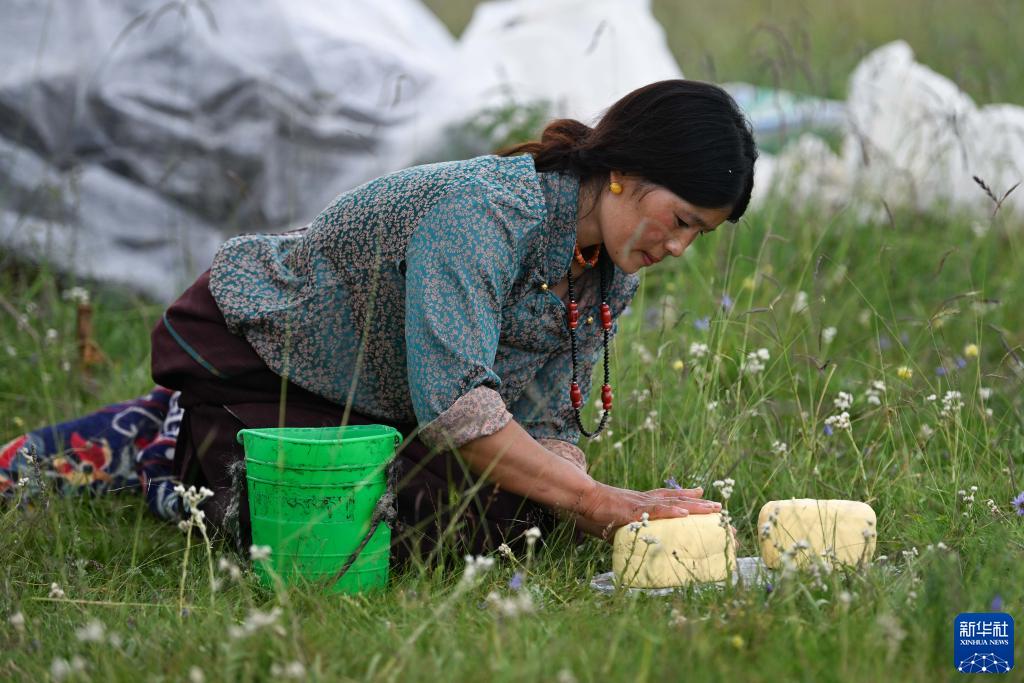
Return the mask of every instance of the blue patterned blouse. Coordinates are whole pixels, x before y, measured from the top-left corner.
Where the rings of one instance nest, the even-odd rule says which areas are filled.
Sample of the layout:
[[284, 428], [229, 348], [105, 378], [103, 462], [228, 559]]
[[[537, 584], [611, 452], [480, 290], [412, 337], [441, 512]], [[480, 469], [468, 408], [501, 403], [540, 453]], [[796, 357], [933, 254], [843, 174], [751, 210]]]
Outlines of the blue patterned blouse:
[[[579, 181], [571, 175], [537, 172], [530, 155], [510, 157], [491, 156], [413, 167], [386, 175], [340, 195], [303, 231], [272, 235], [245, 235], [228, 240], [216, 254], [211, 273], [211, 291], [233, 332], [244, 336], [271, 369], [307, 389], [341, 404], [351, 400], [353, 410], [390, 421], [418, 423], [420, 439], [430, 446], [454, 447], [495, 432], [513, 418], [542, 443], [576, 444], [579, 438], [568, 394], [571, 370], [565, 302], [541, 284], [555, 285], [566, 275], [574, 252]], [[578, 377], [585, 398], [589, 394], [592, 371], [601, 354], [598, 271], [593, 268], [579, 278]], [[616, 268], [607, 300], [616, 319], [635, 294], [639, 279]]]

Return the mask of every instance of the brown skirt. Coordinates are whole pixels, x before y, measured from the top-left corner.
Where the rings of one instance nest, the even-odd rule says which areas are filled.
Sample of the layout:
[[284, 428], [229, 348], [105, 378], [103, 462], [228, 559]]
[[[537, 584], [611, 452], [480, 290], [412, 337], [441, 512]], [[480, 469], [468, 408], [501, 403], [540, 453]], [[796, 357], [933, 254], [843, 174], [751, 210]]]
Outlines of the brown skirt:
[[352, 411], [345, 415], [345, 407], [305, 390], [270, 370], [244, 338], [231, 334], [209, 290], [208, 270], [170, 307], [152, 332], [152, 374], [158, 384], [180, 391], [184, 416], [175, 453], [174, 472], [185, 484], [206, 485], [216, 494], [203, 506], [210, 523], [244, 549], [251, 543], [248, 504], [244, 481], [244, 455], [235, 435], [243, 428], [334, 426], [344, 424], [382, 424], [394, 427], [404, 436], [396, 457], [398, 519], [392, 537], [392, 564], [403, 564], [414, 558], [427, 561], [469, 553], [478, 554], [491, 551], [504, 541], [514, 548], [522, 546], [522, 532], [535, 525], [547, 534], [557, 522], [552, 514], [537, 504], [477, 479], [454, 451], [432, 451], [414, 435], [416, 424], [391, 422]]

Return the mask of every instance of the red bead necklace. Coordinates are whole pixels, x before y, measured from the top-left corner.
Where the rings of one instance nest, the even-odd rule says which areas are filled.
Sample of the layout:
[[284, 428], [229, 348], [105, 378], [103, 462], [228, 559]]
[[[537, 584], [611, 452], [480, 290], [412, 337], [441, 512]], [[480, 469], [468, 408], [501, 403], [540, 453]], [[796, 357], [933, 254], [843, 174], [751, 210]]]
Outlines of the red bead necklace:
[[[570, 333], [572, 368], [572, 380], [570, 386], [570, 399], [574, 412], [577, 425], [582, 435], [591, 438], [598, 435], [604, 428], [610, 415], [613, 397], [610, 382], [610, 373], [608, 344], [610, 332], [612, 328], [612, 317], [610, 307], [607, 302], [608, 259], [602, 263], [600, 274], [600, 287], [601, 301], [600, 310], [603, 335], [604, 369], [604, 382], [601, 393], [604, 412], [597, 427], [593, 432], [588, 432], [582, 425], [580, 413], [583, 401], [582, 393], [577, 380], [577, 352], [576, 329], [578, 325], [579, 315], [574, 289], [571, 264], [568, 273], [568, 288], [569, 302], [567, 314], [567, 320]], [[597, 245], [594, 256], [586, 261], [576, 245], [574, 257], [585, 268], [592, 268], [597, 264], [601, 251], [601, 245]]]

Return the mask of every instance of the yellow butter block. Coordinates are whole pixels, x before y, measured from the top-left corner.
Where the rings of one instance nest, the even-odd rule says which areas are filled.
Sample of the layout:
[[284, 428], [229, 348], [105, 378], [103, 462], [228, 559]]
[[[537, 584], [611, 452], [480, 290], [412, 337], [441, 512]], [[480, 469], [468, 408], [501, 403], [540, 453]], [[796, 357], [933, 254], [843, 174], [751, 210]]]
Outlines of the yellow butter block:
[[876, 514], [867, 503], [847, 500], [792, 499], [767, 502], [761, 509], [758, 518], [758, 527], [762, 557], [767, 567], [777, 569], [782, 566], [782, 554], [788, 551], [798, 565], [806, 563], [811, 556], [846, 565], [856, 565], [863, 560], [871, 561], [876, 545]]
[[613, 540], [613, 571], [623, 585], [641, 588], [666, 588], [683, 586], [693, 582], [725, 581], [736, 567], [736, 548], [730, 529], [720, 527], [721, 514], [709, 514], [692, 514], [686, 517], [651, 521], [634, 532], [628, 524], [617, 531]]

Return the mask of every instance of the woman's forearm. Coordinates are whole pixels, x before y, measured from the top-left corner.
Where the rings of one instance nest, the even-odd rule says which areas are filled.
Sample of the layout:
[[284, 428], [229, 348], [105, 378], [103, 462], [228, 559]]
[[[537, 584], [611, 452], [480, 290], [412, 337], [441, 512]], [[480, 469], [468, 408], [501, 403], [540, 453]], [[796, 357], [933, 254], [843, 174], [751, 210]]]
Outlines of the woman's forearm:
[[574, 464], [563, 458], [555, 456], [536, 441], [515, 420], [511, 420], [504, 427], [493, 434], [475, 439], [460, 447], [459, 452], [472, 471], [499, 485], [502, 490], [522, 496], [547, 507], [575, 514], [583, 513], [583, 505], [598, 484], [595, 480]]
[[459, 453], [474, 473], [484, 477], [509, 492], [520, 495], [557, 512], [569, 514], [584, 532], [610, 539], [610, 533], [620, 526], [640, 519], [645, 512], [652, 519], [679, 517], [692, 513], [705, 514], [721, 510], [721, 504], [702, 500], [702, 489], [692, 489], [636, 491], [614, 487], [598, 482], [575, 464], [550, 452], [531, 437], [515, 420], [511, 420], [501, 429], [490, 435], [472, 440], [459, 448]]

